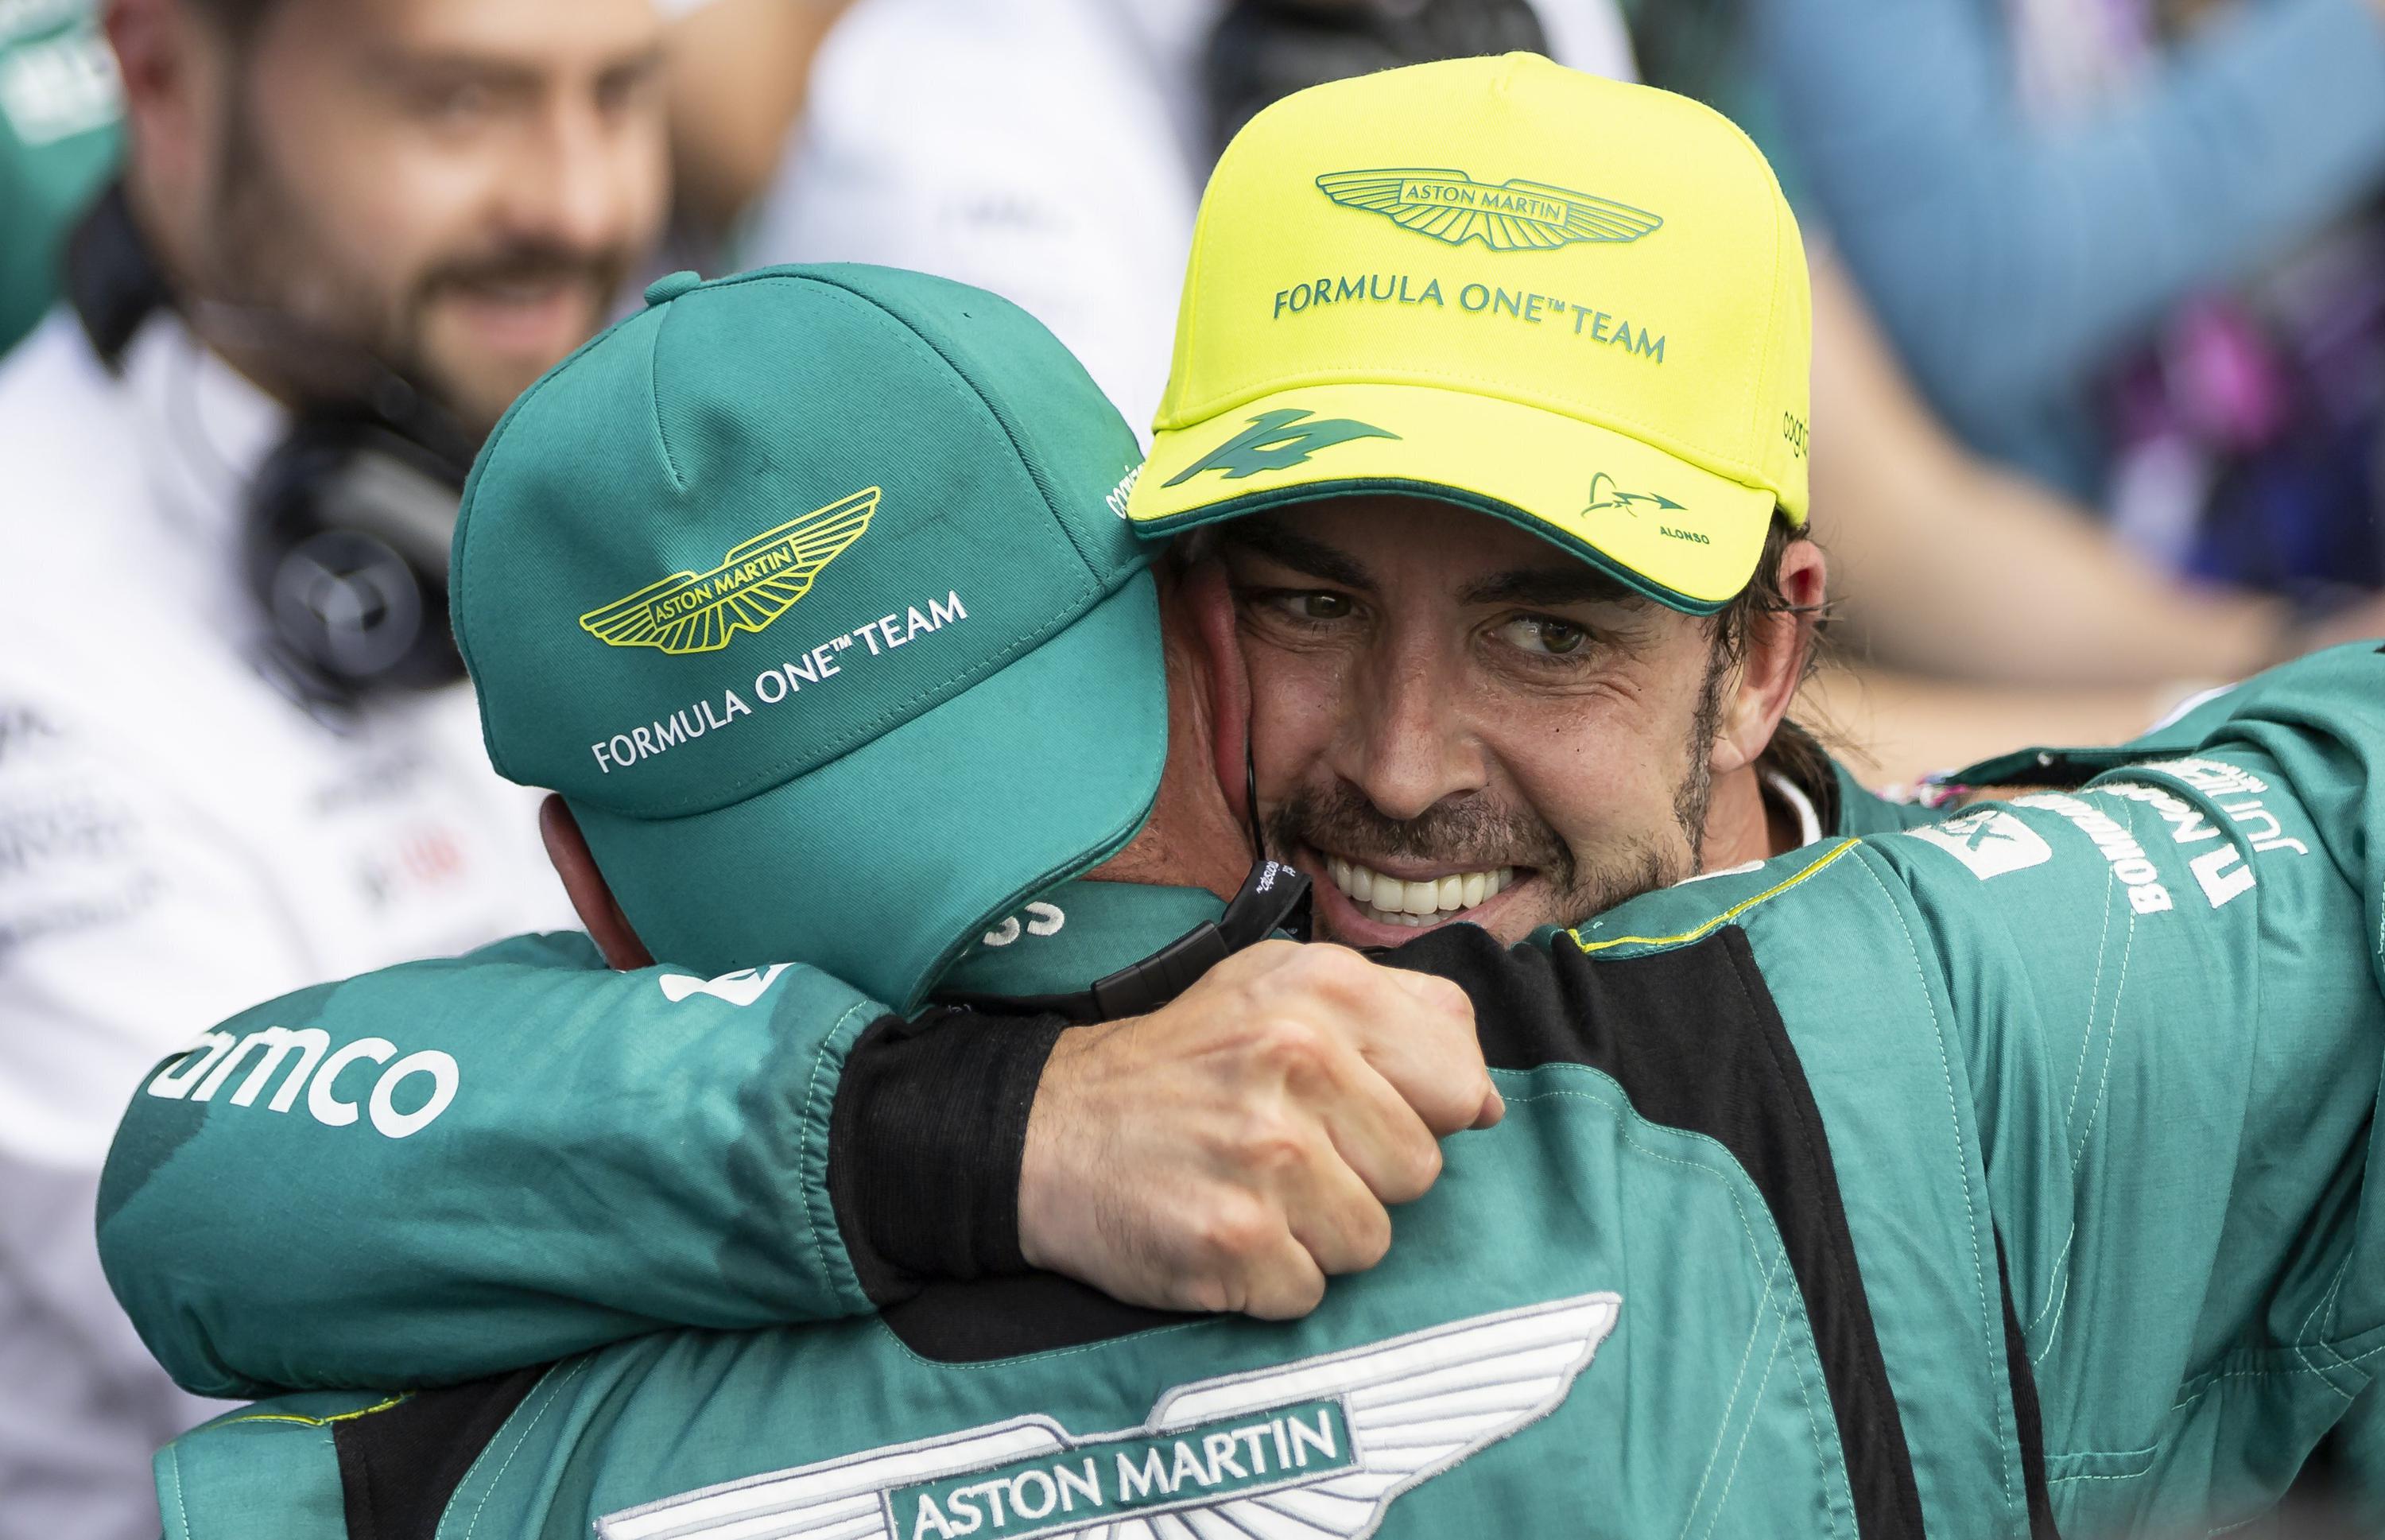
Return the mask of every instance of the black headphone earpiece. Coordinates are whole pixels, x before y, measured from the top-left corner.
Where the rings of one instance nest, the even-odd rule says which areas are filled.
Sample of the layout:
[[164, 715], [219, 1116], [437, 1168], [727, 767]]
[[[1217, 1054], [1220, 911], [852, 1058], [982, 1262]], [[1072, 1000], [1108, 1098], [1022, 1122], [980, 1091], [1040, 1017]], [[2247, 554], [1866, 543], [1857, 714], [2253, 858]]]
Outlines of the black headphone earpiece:
[[385, 688], [428, 688], [461, 678], [463, 668], [451, 636], [446, 586], [450, 541], [467, 468], [371, 418], [306, 414], [261, 464], [250, 484], [243, 556], [245, 573], [281, 658], [347, 695]]
[[[240, 560], [276, 663], [330, 700], [354, 699], [380, 689], [432, 687], [463, 677], [448, 620], [449, 543], [470, 464], [471, 447], [443, 416], [381, 365], [360, 359], [372, 385], [356, 399], [310, 406], [294, 413], [287, 433], [249, 479]], [[136, 227], [120, 182], [107, 189], [78, 225], [69, 245], [68, 294], [98, 357], [114, 371], [147, 317], [176, 300]]]

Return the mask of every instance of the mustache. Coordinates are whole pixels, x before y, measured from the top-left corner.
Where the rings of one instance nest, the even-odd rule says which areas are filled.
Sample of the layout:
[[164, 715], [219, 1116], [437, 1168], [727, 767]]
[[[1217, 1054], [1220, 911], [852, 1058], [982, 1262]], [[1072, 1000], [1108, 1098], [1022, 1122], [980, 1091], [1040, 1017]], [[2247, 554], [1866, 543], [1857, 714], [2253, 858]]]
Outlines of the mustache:
[[1570, 849], [1544, 821], [1526, 812], [1502, 808], [1481, 798], [1435, 806], [1415, 819], [1398, 820], [1384, 814], [1354, 788], [1346, 785], [1300, 791], [1267, 820], [1267, 844], [1279, 856], [1297, 843], [1354, 857], [1380, 856], [1461, 867], [1527, 866], [1538, 869], [1561, 889], [1571, 883], [1574, 862]]
[[620, 247], [584, 249], [555, 242], [531, 240], [514, 243], [494, 251], [449, 260], [433, 266], [423, 274], [417, 286], [418, 294], [426, 296], [447, 289], [482, 285], [580, 280], [593, 289], [600, 302], [620, 289], [631, 266], [631, 253]]

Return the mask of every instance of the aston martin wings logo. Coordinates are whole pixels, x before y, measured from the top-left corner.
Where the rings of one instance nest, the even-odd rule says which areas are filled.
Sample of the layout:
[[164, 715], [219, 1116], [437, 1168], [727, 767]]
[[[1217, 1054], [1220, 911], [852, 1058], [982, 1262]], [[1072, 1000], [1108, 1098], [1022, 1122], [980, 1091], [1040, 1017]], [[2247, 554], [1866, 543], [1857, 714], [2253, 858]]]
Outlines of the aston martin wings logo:
[[1492, 250], [1549, 249], [1576, 242], [1631, 242], [1652, 233], [1665, 222], [1660, 217], [1614, 200], [1518, 179], [1494, 186], [1474, 181], [1464, 171], [1444, 169], [1396, 168], [1328, 173], [1316, 179], [1317, 187], [1337, 203], [1380, 213], [1404, 227], [1456, 245], [1477, 238]]
[[579, 618], [581, 626], [610, 646], [653, 646], [671, 655], [720, 650], [740, 630], [758, 633], [804, 598], [824, 568], [867, 532], [880, 497], [880, 489], [873, 486], [766, 532], [730, 549], [719, 565], [703, 573], [682, 570]]
[[604, 1517], [595, 1525], [600, 1540], [730, 1540], [730, 1536], [834, 1534], [838, 1540], [1178, 1540], [1193, 1535], [1267, 1536], [1271, 1540], [1358, 1540], [1374, 1533], [1394, 1498], [1555, 1410], [1616, 1323], [1621, 1297], [1604, 1292], [1492, 1315], [1266, 1371], [1179, 1387], [1164, 1396], [1142, 1428], [1077, 1437], [1049, 1417], [1032, 1416], [705, 1489]]

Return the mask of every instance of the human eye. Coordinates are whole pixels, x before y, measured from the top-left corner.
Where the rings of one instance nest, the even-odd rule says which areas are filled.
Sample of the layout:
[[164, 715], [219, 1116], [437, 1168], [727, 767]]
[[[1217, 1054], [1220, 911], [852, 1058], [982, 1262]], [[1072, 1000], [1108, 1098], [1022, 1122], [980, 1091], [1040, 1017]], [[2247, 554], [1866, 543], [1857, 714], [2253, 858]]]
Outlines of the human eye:
[[1519, 615], [1503, 621], [1495, 630], [1501, 640], [1527, 655], [1554, 659], [1579, 657], [1590, 652], [1592, 636], [1587, 628], [1578, 623], [1545, 615]]
[[486, 120], [495, 109], [495, 94], [485, 82], [476, 80], [450, 76], [421, 81], [410, 94], [410, 105], [417, 118], [436, 128], [450, 131], [468, 130]]
[[1244, 592], [1244, 602], [1272, 618], [1304, 628], [1324, 628], [1351, 619], [1357, 606], [1350, 595], [1328, 590], [1262, 589]]

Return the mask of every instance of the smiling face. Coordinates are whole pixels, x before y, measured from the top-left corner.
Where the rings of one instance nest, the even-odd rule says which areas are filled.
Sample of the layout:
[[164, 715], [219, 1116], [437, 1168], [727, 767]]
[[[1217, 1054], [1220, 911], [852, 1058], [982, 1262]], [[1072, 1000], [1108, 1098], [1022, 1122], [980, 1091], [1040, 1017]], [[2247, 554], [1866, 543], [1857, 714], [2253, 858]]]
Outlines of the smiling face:
[[1744, 762], [1729, 744], [1717, 754], [1717, 727], [1735, 701], [1739, 675], [1716, 650], [1714, 624], [1646, 601], [1559, 547], [1503, 521], [1412, 497], [1364, 496], [1327, 500], [1232, 522], [1218, 532], [1252, 686], [1251, 738], [1260, 810], [1272, 849], [1317, 880], [1321, 924], [1333, 938], [1357, 945], [1397, 945], [1439, 922], [1470, 920], [1514, 943], [1542, 923], [1570, 923], [1623, 898], [1695, 872], [1715, 773]]
[[[473, 428], [485, 431], [518, 393], [604, 323], [622, 280], [657, 237], [668, 191], [659, 24], [650, 0], [286, 0], [265, 8], [252, 33], [193, 51], [189, 63], [220, 78], [191, 97], [194, 111], [141, 137], [137, 151], [151, 160], [186, 159], [202, 190], [187, 210], [194, 229], [182, 243], [203, 296], [288, 316], [314, 333], [353, 342], [428, 386]], [[177, 149], [163, 143], [180, 129], [196, 142]], [[181, 166], [159, 163], [153, 180], [171, 180]]]

